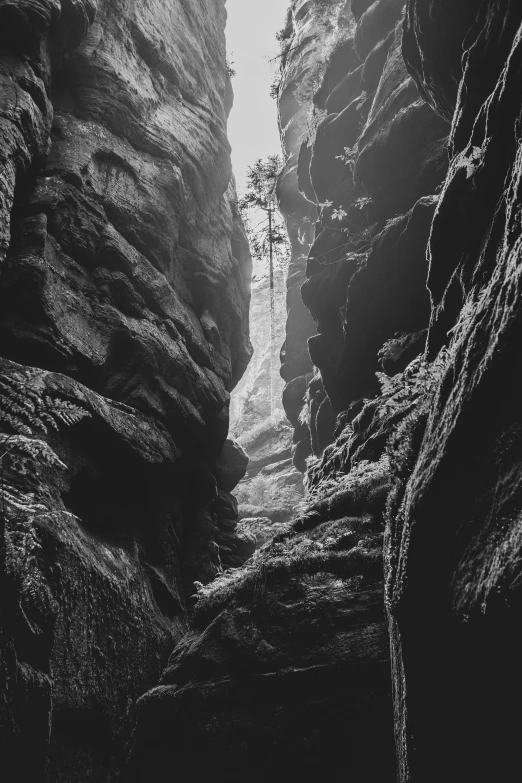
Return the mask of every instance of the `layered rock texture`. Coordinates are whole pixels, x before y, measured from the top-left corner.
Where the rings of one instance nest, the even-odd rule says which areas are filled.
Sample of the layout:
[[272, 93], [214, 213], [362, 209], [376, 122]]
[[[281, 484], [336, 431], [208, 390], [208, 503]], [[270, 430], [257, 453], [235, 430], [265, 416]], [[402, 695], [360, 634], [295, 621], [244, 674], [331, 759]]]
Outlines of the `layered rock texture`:
[[186, 602], [195, 581], [208, 582], [225, 567], [242, 564], [255, 548], [254, 536], [237, 532], [237, 506], [230, 492], [246, 472], [247, 456], [227, 436], [230, 393], [252, 354], [247, 330], [251, 259], [236, 205], [225, 126], [232, 95], [226, 68], [224, 0], [130, 2], [126, 0], [14, 0], [0, 3], [0, 351], [1, 491], [2, 495], [0, 705], [2, 774], [4, 780], [106, 781], [129, 732], [136, 697], [156, 682], [173, 646], [187, 630]]
[[[401, 782], [511, 779], [517, 776], [516, 739], [521, 721], [514, 716], [521, 691], [518, 621], [520, 577], [518, 453], [515, 352], [519, 306], [520, 212], [520, 51], [522, 11], [515, 2], [355, 2], [351, 2], [351, 33], [341, 35], [323, 70], [322, 84], [313, 99], [318, 124], [300, 148], [297, 180], [302, 194], [320, 210], [301, 294], [317, 323], [317, 334], [308, 341], [311, 358], [319, 371], [309, 384], [307, 393], [312, 451], [321, 458], [309, 466], [307, 483], [314, 488], [384, 458], [389, 460], [392, 490], [387, 500], [385, 562], [387, 607], [390, 620], [398, 776]], [[298, 38], [321, 10], [319, 3], [295, 3], [281, 93], [284, 112], [293, 93], [292, 62], [306, 59]], [[290, 312], [289, 330], [296, 331]]]
[[[312, 376], [313, 366], [308, 352], [307, 339], [315, 333], [315, 324], [301, 297], [300, 289], [306, 278], [306, 260], [312, 242], [317, 211], [315, 203], [308, 201], [300, 191], [298, 179], [298, 161], [301, 144], [310, 132], [313, 94], [314, 89], [303, 90], [300, 86], [306, 84], [309, 72], [317, 69], [322, 43], [314, 33], [315, 14], [319, 11], [314, 4], [309, 4], [308, 11], [312, 18], [297, 30], [294, 23], [295, 10], [292, 5], [288, 10], [285, 27], [281, 32], [281, 72], [285, 74], [278, 85], [278, 105], [282, 146], [285, 154], [285, 166], [279, 179], [277, 191], [280, 211], [285, 218], [291, 249], [287, 280], [287, 317], [285, 337], [281, 353], [281, 376], [285, 383], [282, 396], [285, 412], [294, 429], [292, 456], [295, 467], [303, 473], [306, 468], [306, 458], [312, 454], [309, 428], [299, 421], [307, 386]], [[298, 101], [295, 94], [298, 89], [301, 93]], [[293, 52], [300, 54], [292, 58]]]
[[[379, 390], [375, 372], [381, 369], [378, 352], [387, 344], [380, 357], [386, 371], [399, 371], [423, 349], [430, 313], [430, 300], [426, 287], [427, 265], [425, 249], [436, 204], [435, 190], [441, 185], [447, 166], [446, 150], [449, 125], [422, 99], [401, 54], [403, 2], [382, 1], [377, 3], [294, 3], [283, 49], [282, 81], [279, 88], [281, 125], [285, 143], [295, 150], [292, 161], [298, 171], [294, 177], [301, 194], [301, 206], [296, 206], [297, 216], [304, 220], [313, 204], [320, 213], [308, 257], [301, 297], [315, 320], [315, 333], [308, 341], [308, 352], [319, 373], [307, 383], [292, 378], [284, 396], [295, 420], [295, 398], [305, 399], [307, 413], [296, 426], [297, 458], [308, 434], [310, 452], [319, 457], [333, 439], [336, 415]], [[303, 315], [290, 309], [287, 330], [291, 334], [303, 329]], [[310, 206], [303, 210], [304, 198]]]
[[[442, 190], [430, 235], [428, 283], [432, 304], [427, 356], [434, 357], [448, 346], [444, 371], [426, 405], [426, 415], [403, 440], [410, 470], [398, 480], [390, 516], [387, 599], [391, 615], [400, 779], [414, 781], [515, 779], [520, 772], [516, 749], [521, 722], [516, 710], [522, 694], [519, 623], [521, 591], [520, 407], [516, 394], [520, 319], [521, 225], [521, 140], [522, 10], [519, 3], [486, 1], [479, 5], [432, 2], [429, 15], [422, 2], [408, 2], [403, 50], [408, 66], [426, 99], [440, 116], [452, 119], [449, 173]], [[444, 734], [434, 740], [444, 720]], [[436, 45], [441, 35], [445, 46]]]

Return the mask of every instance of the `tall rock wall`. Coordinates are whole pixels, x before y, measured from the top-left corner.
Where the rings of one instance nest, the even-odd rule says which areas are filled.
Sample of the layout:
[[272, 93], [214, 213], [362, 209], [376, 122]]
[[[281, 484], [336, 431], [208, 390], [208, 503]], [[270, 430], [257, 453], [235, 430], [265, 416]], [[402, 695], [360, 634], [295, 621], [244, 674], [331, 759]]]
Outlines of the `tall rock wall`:
[[285, 27], [280, 33], [280, 77], [277, 92], [281, 141], [285, 156], [285, 166], [278, 184], [278, 195], [280, 209], [285, 218], [291, 247], [287, 284], [287, 320], [285, 340], [281, 352], [281, 375], [286, 384], [283, 393], [283, 402], [286, 414], [294, 429], [293, 461], [297, 469], [304, 472], [306, 468], [306, 458], [312, 454], [311, 434], [306, 422], [300, 421], [307, 387], [312, 377], [313, 367], [308, 350], [307, 339], [315, 333], [315, 324], [301, 297], [301, 287], [305, 280], [307, 256], [313, 241], [317, 209], [315, 198], [310, 199], [302, 192], [298, 165], [301, 148], [308, 148], [317, 123], [313, 98], [326, 69], [329, 56], [337, 41], [351, 34], [343, 10], [343, 4], [291, 3], [288, 10]]
[[254, 538], [236, 535], [237, 508], [230, 492], [246, 470], [246, 456], [227, 438], [230, 392], [247, 366], [251, 351], [248, 334], [250, 258], [236, 203], [225, 124], [233, 95], [226, 69], [224, 0], [132, 2], [128, 0], [16, 0], [0, 3], [0, 401], [2, 482], [0, 703], [2, 778], [8, 780], [105, 781], [129, 731], [136, 697], [156, 682], [170, 652], [187, 628], [186, 602], [196, 581], [207, 582], [226, 565], [240, 564], [253, 552]]
[[[436, 202], [435, 192], [442, 182], [447, 165], [446, 144], [450, 126], [422, 99], [401, 55], [403, 2], [382, 1], [378, 3], [293, 3], [279, 95], [283, 139], [293, 152], [289, 162], [300, 196], [295, 197], [297, 219], [307, 220], [313, 204], [319, 213], [306, 261], [301, 257], [300, 295], [316, 323], [312, 332], [308, 325], [300, 334], [301, 350], [307, 345], [312, 362], [320, 372], [308, 379], [307, 412], [296, 425], [296, 440], [304, 444], [309, 433], [310, 452], [319, 457], [334, 437], [336, 416], [378, 391], [376, 370], [400, 370], [423, 349], [430, 315], [430, 303], [425, 283], [427, 273], [425, 249]], [[289, 309], [288, 334], [303, 330], [305, 321], [302, 311]], [[290, 408], [299, 389], [301, 400], [306, 383], [288, 378], [290, 383], [284, 394]], [[299, 134], [292, 131], [296, 124], [303, 128], [302, 114], [306, 116], [305, 130]]]
[[401, 781], [513, 780], [519, 773], [517, 745], [522, 723], [517, 708], [522, 694], [520, 616], [521, 580], [520, 403], [516, 392], [519, 376], [521, 242], [521, 154], [522, 9], [519, 3], [487, 0], [481, 4], [432, 2], [429, 11], [422, 2], [408, 2], [403, 49], [407, 65], [425, 98], [439, 115], [452, 120], [449, 172], [441, 192], [430, 235], [428, 285], [433, 306], [428, 339], [428, 358], [442, 357], [440, 378], [426, 399], [424, 412], [399, 441], [402, 455], [408, 452], [408, 469], [396, 480], [387, 547], [387, 598], [391, 619], [394, 687], [396, 692], [397, 742]]
[[[515, 2], [351, 2], [351, 34], [330, 59], [315, 99], [316, 129], [302, 145], [297, 166], [300, 192], [320, 209], [301, 294], [315, 321], [317, 334], [308, 339], [309, 354], [317, 370], [306, 394], [311, 447], [318, 459], [308, 464], [307, 484], [314, 494], [378, 463], [388, 467], [391, 490], [386, 502], [386, 603], [390, 621], [398, 777], [401, 782], [509, 779], [517, 775], [516, 738], [521, 724], [515, 713], [521, 690], [518, 621], [520, 583], [518, 418], [516, 352], [519, 303], [520, 205], [520, 29], [522, 13]], [[294, 63], [307, 60], [299, 38], [323, 3], [294, 3], [292, 9], [294, 27], [283, 72], [283, 90]], [[289, 312], [289, 330], [296, 330]]]

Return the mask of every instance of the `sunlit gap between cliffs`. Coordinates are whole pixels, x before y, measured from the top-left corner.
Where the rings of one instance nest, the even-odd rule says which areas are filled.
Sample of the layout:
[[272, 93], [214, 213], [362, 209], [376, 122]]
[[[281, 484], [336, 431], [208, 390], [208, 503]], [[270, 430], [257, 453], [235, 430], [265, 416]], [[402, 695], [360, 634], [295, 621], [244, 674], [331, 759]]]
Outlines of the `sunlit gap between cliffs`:
[[[227, 59], [234, 92], [234, 103], [229, 119], [228, 134], [232, 149], [232, 162], [241, 209], [253, 257], [251, 316], [251, 336], [254, 352], [249, 368], [231, 397], [231, 433], [238, 436], [237, 423], [245, 415], [245, 407], [252, 407], [248, 400], [259, 388], [258, 398], [267, 393], [263, 404], [258, 404], [257, 416], [261, 420], [267, 415], [272, 421], [283, 415], [281, 397], [283, 384], [279, 374], [279, 350], [284, 339], [286, 276], [288, 250], [284, 228], [275, 200], [269, 192], [275, 183], [274, 170], [279, 165], [268, 162], [280, 154], [281, 148], [278, 129], [277, 102], [271, 95], [271, 86], [278, 73], [280, 48], [275, 35], [284, 25], [288, 4], [286, 0], [265, 0], [261, 15], [258, 4], [253, 0], [227, 0]], [[252, 172], [260, 160], [271, 169], [264, 182], [252, 181]]]

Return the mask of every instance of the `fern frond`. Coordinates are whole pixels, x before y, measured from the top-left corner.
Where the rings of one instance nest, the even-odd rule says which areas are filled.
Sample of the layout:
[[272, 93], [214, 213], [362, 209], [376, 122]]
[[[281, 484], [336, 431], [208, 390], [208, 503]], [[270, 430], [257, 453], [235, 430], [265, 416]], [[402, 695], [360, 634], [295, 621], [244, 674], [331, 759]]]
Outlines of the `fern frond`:
[[66, 469], [65, 465], [45, 441], [19, 434], [10, 436], [0, 433], [0, 454], [7, 453], [3, 450], [7, 448], [9, 452], [16, 451], [23, 456], [40, 462], [50, 467], [57, 467], [62, 469]]
[[449, 354], [447, 349], [443, 348], [435, 360], [429, 363], [421, 356], [412, 361], [404, 371], [391, 377], [379, 371], [376, 375], [381, 387], [381, 400], [379, 413], [381, 417], [399, 410], [405, 410], [412, 404], [425, 397], [433, 391], [444, 373], [449, 361]]
[[85, 418], [91, 415], [88, 411], [67, 400], [59, 399], [53, 400], [52, 414], [55, 418], [70, 426], [78, 423]]
[[27, 435], [28, 436], [32, 435], [32, 431], [30, 427], [19, 419], [17, 416], [13, 415], [7, 411], [0, 409], [0, 421], [7, 425], [16, 432]]
[[81, 406], [69, 400], [53, 397], [50, 393], [46, 393], [42, 396], [34, 389], [30, 387], [28, 380], [23, 377], [3, 375], [0, 379], [0, 423], [17, 433], [27, 436], [46, 435], [52, 430], [58, 431], [60, 425], [73, 426], [91, 414]]
[[48, 410], [44, 409], [39, 412], [39, 419], [46, 428], [47, 433], [50, 427], [58, 432], [58, 425], [55, 419]]
[[48, 511], [47, 506], [42, 503], [37, 501], [35, 493], [31, 493], [23, 492], [8, 484], [2, 483], [0, 486], [0, 504], [4, 507], [6, 506], [12, 510], [22, 511], [26, 514], [33, 515]]

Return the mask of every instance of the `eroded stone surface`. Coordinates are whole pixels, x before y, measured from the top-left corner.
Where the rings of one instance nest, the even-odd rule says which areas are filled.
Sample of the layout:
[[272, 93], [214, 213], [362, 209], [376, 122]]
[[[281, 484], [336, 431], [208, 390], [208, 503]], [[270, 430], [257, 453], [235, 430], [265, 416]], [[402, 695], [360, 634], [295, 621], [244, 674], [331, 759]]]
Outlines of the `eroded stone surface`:
[[[358, 400], [379, 390], [375, 372], [381, 369], [379, 353], [385, 343], [398, 338], [410, 346], [409, 360], [424, 348], [420, 338], [429, 324], [430, 304], [426, 287], [427, 265], [425, 251], [437, 199], [434, 195], [447, 169], [446, 142], [450, 127], [424, 102], [407, 70], [401, 53], [403, 2], [380, 0], [370, 4], [356, 4], [351, 15], [347, 4], [331, 4], [326, 13], [322, 4], [308, 4], [304, 10], [296, 3], [280, 97], [282, 118], [291, 117], [285, 137], [294, 140], [296, 117], [303, 125], [302, 114], [307, 116], [306, 132], [301, 132], [297, 166], [300, 197], [314, 203], [320, 214], [301, 287], [302, 298], [314, 319], [317, 333], [308, 339], [308, 351], [321, 376], [307, 380], [308, 391], [302, 400], [308, 410], [300, 423], [294, 423], [298, 384], [295, 380], [286, 395], [289, 415], [296, 428], [296, 459], [303, 469], [306, 454], [320, 455], [334, 437], [336, 416]], [[303, 79], [309, 83], [314, 73], [317, 91], [309, 90], [308, 105], [303, 99]], [[290, 306], [289, 330], [304, 322], [299, 315], [294, 320]], [[306, 221], [307, 211], [296, 200], [295, 211]], [[300, 331], [301, 344], [307, 335]], [[307, 72], [300, 80], [295, 74]], [[407, 362], [396, 365], [402, 370]]]
[[1, 415], [3, 438], [15, 437], [15, 455], [24, 468], [13, 490], [26, 500], [8, 506], [6, 549], [13, 597], [2, 609], [2, 753], [5, 769], [16, 769], [19, 779], [105, 781], [132, 723], [134, 698], [156, 682], [170, 649], [186, 629], [185, 599], [194, 591], [194, 581], [208, 582], [226, 565], [240, 565], [255, 549], [255, 539], [237, 528], [237, 505], [216, 482], [217, 462], [227, 437], [230, 393], [249, 360], [248, 315], [250, 256], [237, 208], [225, 127], [232, 93], [226, 67], [224, 1], [132, 2], [128, 0], [15, 0], [0, 5], [0, 290]]
[[383, 505], [390, 485], [384, 465], [329, 488], [323, 486], [301, 517], [260, 550], [245, 568], [232, 572], [201, 591], [194, 613], [192, 630], [175, 649], [159, 686], [140, 699], [138, 720], [123, 781], [170, 781], [173, 765], [198, 780], [225, 768], [227, 779], [256, 781], [323, 778], [339, 782], [349, 776], [359, 781], [395, 781], [387, 624], [384, 617], [382, 570]]
[[[180, 561], [183, 535], [183, 498], [180, 491], [181, 453], [163, 426], [130, 407], [112, 402], [63, 375], [42, 371], [1, 360], [2, 422], [7, 429], [6, 407], [31, 436], [3, 436], [3, 476], [6, 571], [3, 576], [9, 586], [3, 602], [3, 634], [10, 634], [13, 659], [5, 674], [2, 736], [6, 759], [16, 757], [24, 743], [34, 739], [35, 753], [17, 759], [16, 768], [42, 779], [44, 766], [51, 781], [86, 775], [88, 779], [106, 779], [110, 758], [119, 752], [132, 723], [135, 698], [157, 677], [172, 644], [181, 638], [187, 627]], [[15, 736], [9, 737], [7, 725], [12, 721]]]
[[[446, 349], [444, 372], [427, 403], [426, 414], [402, 437], [401, 453], [407, 456], [408, 469], [398, 476], [388, 543], [388, 603], [391, 614], [397, 722], [396, 727], [401, 781], [462, 780], [509, 779], [519, 773], [515, 736], [520, 730], [520, 718], [512, 716], [521, 694], [519, 620], [520, 603], [520, 413], [515, 391], [518, 379], [519, 306], [521, 169], [520, 100], [522, 13], [518, 3], [484, 2], [478, 10], [463, 2], [456, 27], [454, 6], [434, 1], [429, 18], [421, 3], [409, 2], [404, 52], [419, 86], [438, 111], [453, 115], [450, 167], [433, 222], [428, 283], [434, 305], [428, 341], [431, 357]], [[443, 715], [447, 731], [436, 753], [432, 733]], [[444, 47], [434, 44], [443, 25]]]

